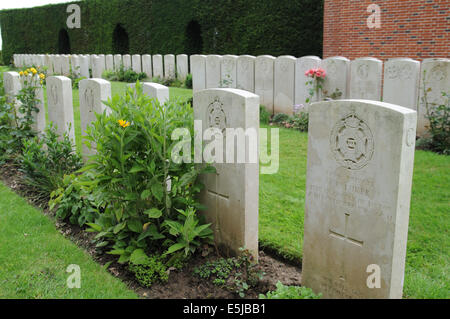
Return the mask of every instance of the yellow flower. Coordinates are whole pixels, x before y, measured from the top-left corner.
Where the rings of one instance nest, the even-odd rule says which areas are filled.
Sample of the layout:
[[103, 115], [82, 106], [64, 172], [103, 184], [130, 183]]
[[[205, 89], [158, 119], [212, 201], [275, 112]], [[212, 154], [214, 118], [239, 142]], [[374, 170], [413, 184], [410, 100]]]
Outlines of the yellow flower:
[[37, 70], [33, 68], [31, 71], [32, 71], [33, 75], [36, 75], [37, 74]]
[[42, 79], [40, 82], [41, 86], [43, 83]]
[[20, 76], [23, 76], [24, 74], [23, 70], [22, 72], [21, 70], [19, 73]]
[[130, 127], [130, 123], [124, 120], [118, 120], [119, 125], [124, 128], [128, 127], [129, 125]]
[[42, 73], [40, 73], [39, 76], [41, 80], [44, 80], [45, 79], [45, 75]]
[[28, 76], [29, 73], [27, 69], [23, 74], [26, 76]]

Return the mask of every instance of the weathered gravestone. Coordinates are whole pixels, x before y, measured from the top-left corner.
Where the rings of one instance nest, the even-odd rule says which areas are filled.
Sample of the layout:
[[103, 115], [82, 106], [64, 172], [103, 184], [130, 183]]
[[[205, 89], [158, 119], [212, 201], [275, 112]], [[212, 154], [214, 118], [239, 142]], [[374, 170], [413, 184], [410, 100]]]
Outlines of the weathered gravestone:
[[207, 55], [206, 58], [206, 88], [220, 88], [221, 86], [221, 64], [222, 56], [218, 55]]
[[77, 78], [81, 77], [80, 76], [80, 56], [78, 55], [72, 55], [70, 58], [70, 67], [74, 76]]
[[398, 58], [396, 59], [391, 59], [386, 62], [384, 66], [384, 75], [383, 98], [384, 102], [395, 104], [417, 111], [420, 66], [420, 62], [410, 59]]
[[[149, 97], [158, 100], [160, 104], [163, 104], [169, 100], [169, 88], [165, 86], [158, 83], [146, 82], [142, 82], [141, 84], [142, 88], [142, 92]], [[136, 84], [132, 83], [127, 85], [134, 89], [136, 85]]]
[[131, 70], [132, 64], [131, 60], [131, 56], [128, 54], [122, 56], [122, 61], [123, 67], [125, 71], [127, 70]]
[[338, 99], [347, 99], [349, 94], [350, 70], [350, 61], [346, 57], [333, 57], [327, 58], [322, 61], [321, 66], [326, 72], [326, 76], [323, 85], [322, 95], [321, 98], [329, 97], [335, 100]]
[[142, 72], [144, 72], [147, 76], [148, 78], [152, 78], [153, 74], [152, 69], [152, 60], [151, 55], [147, 54], [143, 55], [142, 56]]
[[122, 55], [118, 54], [115, 54], [114, 57], [114, 69], [115, 71], [119, 71], [122, 66], [123, 66], [122, 63]]
[[[315, 69], [319, 67], [321, 63], [321, 59], [316, 56], [304, 56], [296, 59], [295, 72], [295, 98], [294, 103], [297, 105], [304, 104], [309, 104], [318, 101], [319, 97], [317, 97], [315, 93], [312, 98], [310, 96], [309, 91], [312, 86], [305, 83], [311, 79], [305, 75], [305, 72], [310, 69]], [[305, 101], [309, 98], [311, 99], [308, 103]]]
[[61, 69], [61, 73], [62, 75], [67, 77], [70, 76], [70, 56], [66, 55], [62, 55], [64, 56], [60, 56]]
[[3, 82], [5, 94], [7, 98], [8, 103], [12, 103], [16, 98], [15, 98], [18, 94], [21, 88], [20, 79], [20, 74], [14, 71], [10, 71], [8, 72], [4, 72], [3, 75]]
[[114, 70], [114, 59], [113, 55], [109, 54], [107, 55], [106, 56], [106, 70], [110, 71]]
[[79, 62], [80, 70], [79, 72], [81, 77], [90, 78], [89, 65], [89, 56], [83, 55], [81, 56], [79, 56]]
[[382, 68], [383, 62], [375, 58], [359, 58], [351, 61], [350, 95], [350, 99], [362, 99], [380, 101], [381, 97]]
[[162, 79], [164, 78], [163, 59], [163, 56], [159, 54], [155, 54], [157, 55], [153, 55], [152, 59], [153, 65], [153, 77], [156, 77]]
[[[207, 89], [193, 94], [194, 115], [195, 121], [201, 121], [201, 129], [196, 122], [196, 140], [202, 137], [197, 135], [200, 131], [204, 139], [205, 150], [203, 155], [214, 153], [218, 155], [223, 147], [224, 159], [218, 157], [212, 165], [217, 169], [217, 174], [206, 174], [202, 177], [205, 187], [200, 196], [200, 202], [208, 208], [204, 213], [208, 222], [212, 223], [215, 240], [219, 248], [229, 255], [239, 254], [239, 248], [246, 247], [257, 259], [258, 253], [258, 202], [259, 180], [258, 142], [259, 126], [259, 96], [246, 91], [234, 89]], [[230, 129], [241, 130], [241, 136], [246, 145], [236, 144], [226, 147], [226, 143], [235, 143], [235, 135]], [[201, 152], [196, 146], [195, 154], [196, 162], [202, 161]], [[206, 132], [215, 130], [212, 136], [207, 136]], [[225, 137], [222, 145], [216, 141], [222, 141], [220, 134]], [[238, 151], [243, 151], [243, 157], [237, 156]], [[203, 161], [209, 161], [204, 155]], [[238, 143], [243, 142], [238, 136]], [[244, 131], [249, 134], [244, 136]]]
[[427, 136], [429, 129], [429, 121], [427, 117], [427, 104], [428, 106], [428, 110], [432, 112], [434, 110], [440, 105], [446, 104], [447, 98], [441, 95], [444, 92], [448, 94], [450, 93], [450, 59], [424, 59], [422, 63], [419, 94], [420, 98], [419, 100], [418, 121], [417, 132], [418, 136]]
[[167, 79], [175, 79], [176, 75], [175, 60], [175, 56], [172, 54], [166, 54], [168, 55], [164, 55], [164, 77]]
[[302, 275], [302, 285], [312, 288], [316, 293], [323, 293], [325, 298], [401, 298], [403, 285], [414, 155], [417, 112], [406, 108], [381, 102], [362, 100], [341, 100], [312, 104], [309, 111], [308, 151]]
[[137, 73], [141, 73], [142, 71], [141, 60], [141, 56], [137, 54], [133, 55], [132, 56], [132, 70]]
[[236, 70], [237, 75], [236, 88], [244, 90], [251, 92], [255, 92], [255, 57], [250, 55], [240, 55], [237, 60], [237, 72]]
[[274, 113], [283, 113], [291, 115], [293, 114], [294, 98], [294, 94], [295, 90], [294, 86], [295, 80], [295, 72], [296, 58], [292, 56], [281, 56], [275, 59], [274, 92]]
[[199, 90], [202, 90], [206, 88], [206, 56], [204, 55], [191, 55], [190, 58], [191, 71], [192, 75], [192, 79], [193, 91], [195, 92]]
[[53, 73], [56, 75], [61, 75], [62, 73], [62, 57], [59, 55], [55, 55], [53, 61]]
[[75, 142], [74, 114], [73, 111], [72, 88], [72, 83], [69, 78], [62, 76], [49, 76], [46, 81], [47, 89], [48, 113], [49, 121], [54, 123], [57, 127], [57, 133], [62, 137], [66, 132], [74, 144]]
[[[85, 79], [79, 82], [79, 92], [80, 114], [82, 136], [86, 136], [86, 129], [92, 122], [96, 120], [96, 113], [100, 114], [107, 110], [107, 106], [102, 103], [111, 98], [111, 86], [110, 82], [103, 79]], [[85, 158], [95, 153], [95, 145], [91, 145], [91, 149], [83, 143], [83, 154]]]
[[47, 55], [49, 54], [45, 55], [45, 65], [47, 68], [47, 76], [49, 76], [53, 75], [53, 66], [52, 59], [51, 55]]
[[266, 109], [272, 115], [274, 111], [273, 107], [274, 93], [274, 67], [275, 57], [268, 55], [263, 55], [257, 57], [255, 61], [255, 93], [260, 96], [260, 102]]
[[237, 62], [238, 56], [234, 55], [224, 55], [223, 57], [222, 55], [221, 66], [221, 86], [219, 87], [230, 88], [236, 88], [237, 80]]
[[92, 77], [95, 78], [102, 78], [102, 74], [104, 70], [103, 66], [103, 62], [101, 58], [97, 56], [98, 57], [94, 57], [93, 61], [92, 72]]
[[189, 72], [188, 71], [188, 56], [185, 54], [180, 54], [176, 56], [177, 77], [180, 80], [184, 82]]

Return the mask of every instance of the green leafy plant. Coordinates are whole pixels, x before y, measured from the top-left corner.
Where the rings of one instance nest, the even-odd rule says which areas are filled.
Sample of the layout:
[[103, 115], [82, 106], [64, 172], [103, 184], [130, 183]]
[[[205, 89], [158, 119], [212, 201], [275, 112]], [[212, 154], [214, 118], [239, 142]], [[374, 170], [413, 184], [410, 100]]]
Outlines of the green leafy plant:
[[168, 272], [162, 256], [158, 255], [147, 256], [142, 249], [139, 249], [134, 251], [130, 258], [129, 266], [129, 270], [134, 273], [136, 280], [144, 287], [150, 288], [154, 282], [167, 282], [168, 278]]
[[319, 299], [322, 297], [322, 293], [317, 295], [309, 288], [297, 286], [287, 286], [283, 285], [279, 280], [276, 285], [277, 289], [274, 291], [268, 292], [266, 295], [262, 294], [259, 295], [259, 299]]
[[[14, 161], [21, 152], [25, 141], [36, 136], [36, 132], [32, 129], [35, 122], [34, 117], [35, 113], [39, 112], [38, 105], [39, 101], [36, 92], [40, 80], [36, 77], [32, 77], [27, 70], [20, 73], [22, 84], [22, 88], [16, 96], [6, 96], [2, 82], [2, 88], [0, 102], [0, 162], [4, 162], [10, 160]], [[33, 70], [37, 75], [37, 70]]]
[[446, 154], [450, 154], [450, 93], [441, 92], [443, 100], [442, 104], [434, 103], [430, 102], [428, 95], [433, 89], [426, 87], [425, 77], [426, 71], [424, 71], [423, 92], [422, 102], [425, 106], [426, 112], [425, 116], [429, 122], [428, 130], [429, 128], [430, 137], [422, 137], [418, 142], [418, 146], [424, 148], [429, 149], [438, 153]]
[[[119, 262], [127, 262], [135, 249], [144, 249], [149, 252], [164, 251], [169, 254], [184, 248], [186, 254], [192, 253], [201, 241], [209, 241], [210, 233], [195, 210], [201, 207], [195, 198], [203, 186], [198, 180], [198, 174], [212, 170], [198, 167], [192, 163], [176, 162], [172, 160], [171, 150], [179, 142], [171, 139], [173, 131], [178, 128], [183, 128], [190, 132], [192, 146], [193, 132], [193, 112], [188, 104], [172, 100], [163, 105], [143, 94], [139, 81], [135, 90], [130, 88], [123, 97], [116, 96], [106, 104], [112, 112], [97, 115], [97, 119], [87, 130], [86, 144], [90, 147], [91, 143], [95, 143], [97, 152], [80, 172], [89, 172], [93, 178], [87, 184], [101, 213], [94, 223], [89, 223], [90, 231], [99, 232], [97, 239], [100, 246], [109, 248], [109, 253], [120, 256]], [[192, 149], [187, 156], [193, 156]]]
[[66, 175], [63, 180], [63, 186], [54, 191], [50, 195], [51, 199], [49, 203], [50, 210], [55, 210], [56, 217], [63, 220], [67, 219], [71, 224], [83, 226], [87, 223], [93, 223], [99, 215], [99, 211], [95, 202], [91, 194], [88, 192], [83, 184], [82, 176], [78, 176], [74, 174]]
[[19, 169], [23, 174], [23, 181], [29, 186], [33, 188], [36, 193], [37, 199], [48, 200], [51, 193], [64, 185], [64, 175], [72, 173], [82, 166], [82, 161], [80, 156], [74, 150], [74, 145], [66, 133], [61, 140], [54, 127], [50, 125], [42, 136], [29, 139], [23, 141], [23, 150], [19, 162]]
[[192, 74], [188, 73], [184, 82], [185, 89], [186, 88], [191, 89], [193, 88], [192, 81]]
[[258, 270], [251, 254], [248, 250], [241, 248], [240, 251], [241, 254], [237, 257], [229, 258], [221, 258], [215, 261], [206, 263], [194, 269], [194, 275], [195, 275], [201, 278], [211, 280], [214, 284], [232, 291], [241, 297], [244, 298], [248, 289], [256, 285], [258, 282], [264, 276], [263, 272]]
[[123, 65], [122, 64], [118, 70], [105, 70], [102, 75], [102, 77], [110, 81], [118, 81], [122, 82], [133, 83], [139, 80], [145, 79], [147, 76], [144, 72], [138, 73], [130, 69], [125, 70]]
[[307, 132], [308, 130], [309, 121], [309, 117], [308, 113], [304, 112], [299, 112], [290, 117], [289, 118], [287, 122], [289, 124], [289, 128], [293, 128], [303, 132]]
[[289, 119], [289, 115], [282, 113], [279, 113], [275, 114], [272, 120], [272, 122], [279, 124], [280, 124], [287, 121]]

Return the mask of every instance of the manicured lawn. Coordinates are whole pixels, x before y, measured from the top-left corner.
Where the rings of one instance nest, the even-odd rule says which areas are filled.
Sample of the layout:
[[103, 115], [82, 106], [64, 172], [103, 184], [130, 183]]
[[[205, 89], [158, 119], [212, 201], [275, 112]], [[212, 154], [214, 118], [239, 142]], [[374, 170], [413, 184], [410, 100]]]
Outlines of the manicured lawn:
[[[29, 205], [0, 182], [0, 299], [5, 298], [137, 298], [136, 294], [127, 288], [125, 284], [111, 275], [91, 258], [86, 252], [64, 237], [58, 232], [52, 220], [47, 217], [40, 211]], [[81, 289], [69, 289], [66, 284], [67, 279], [70, 275], [65, 269], [72, 264], [80, 265], [81, 274]]]
[[[449, 234], [450, 224], [450, 157], [422, 151], [416, 151], [411, 206], [404, 292], [404, 297], [415, 298], [450, 298], [450, 238]], [[277, 174], [260, 176], [260, 231], [259, 235], [261, 246], [270, 248], [287, 258], [300, 261], [302, 257], [303, 225], [306, 172], [307, 144], [307, 134], [287, 129], [280, 129], [280, 168]], [[78, 101], [78, 91], [74, 89], [75, 122], [78, 148], [81, 146]], [[192, 90], [170, 88], [170, 97], [191, 98]], [[122, 94], [126, 89], [126, 83], [112, 82], [112, 94]], [[12, 211], [16, 211], [3, 202], [9, 201], [9, 197], [0, 197], [0, 204]], [[23, 249], [20, 254], [26, 254], [27, 250]]]

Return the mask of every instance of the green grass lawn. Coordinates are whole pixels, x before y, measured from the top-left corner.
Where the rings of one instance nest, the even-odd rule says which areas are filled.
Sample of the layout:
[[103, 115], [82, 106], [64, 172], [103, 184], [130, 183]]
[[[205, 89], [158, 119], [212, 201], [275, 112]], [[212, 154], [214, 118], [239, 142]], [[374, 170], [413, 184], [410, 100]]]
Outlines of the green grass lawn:
[[[24, 200], [0, 183], [0, 299], [5, 298], [137, 298], [136, 294], [127, 288], [125, 284], [111, 275], [91, 258], [86, 252], [64, 237], [57, 230], [53, 221], [38, 210], [30, 206]], [[72, 264], [80, 265], [81, 274], [81, 288], [68, 289], [66, 282], [70, 274], [66, 272], [67, 267]]]
[[[449, 214], [450, 204], [450, 157], [422, 151], [416, 151], [411, 206], [405, 280], [404, 296], [410, 298], [450, 298], [450, 240], [449, 236], [450, 222]], [[260, 175], [260, 203], [259, 207], [260, 221], [260, 231], [259, 235], [261, 246], [270, 248], [289, 259], [300, 261], [302, 257], [303, 225], [306, 172], [307, 142], [307, 134], [293, 130], [280, 128], [280, 167], [277, 175]], [[81, 144], [78, 103], [78, 90], [73, 90], [75, 121], [78, 148]], [[192, 90], [170, 88], [170, 96], [186, 99], [192, 96]], [[126, 83], [112, 82], [112, 94], [122, 94], [126, 88]], [[8, 196], [0, 200], [0, 205], [9, 200]], [[0, 275], [0, 284], [4, 277]]]

